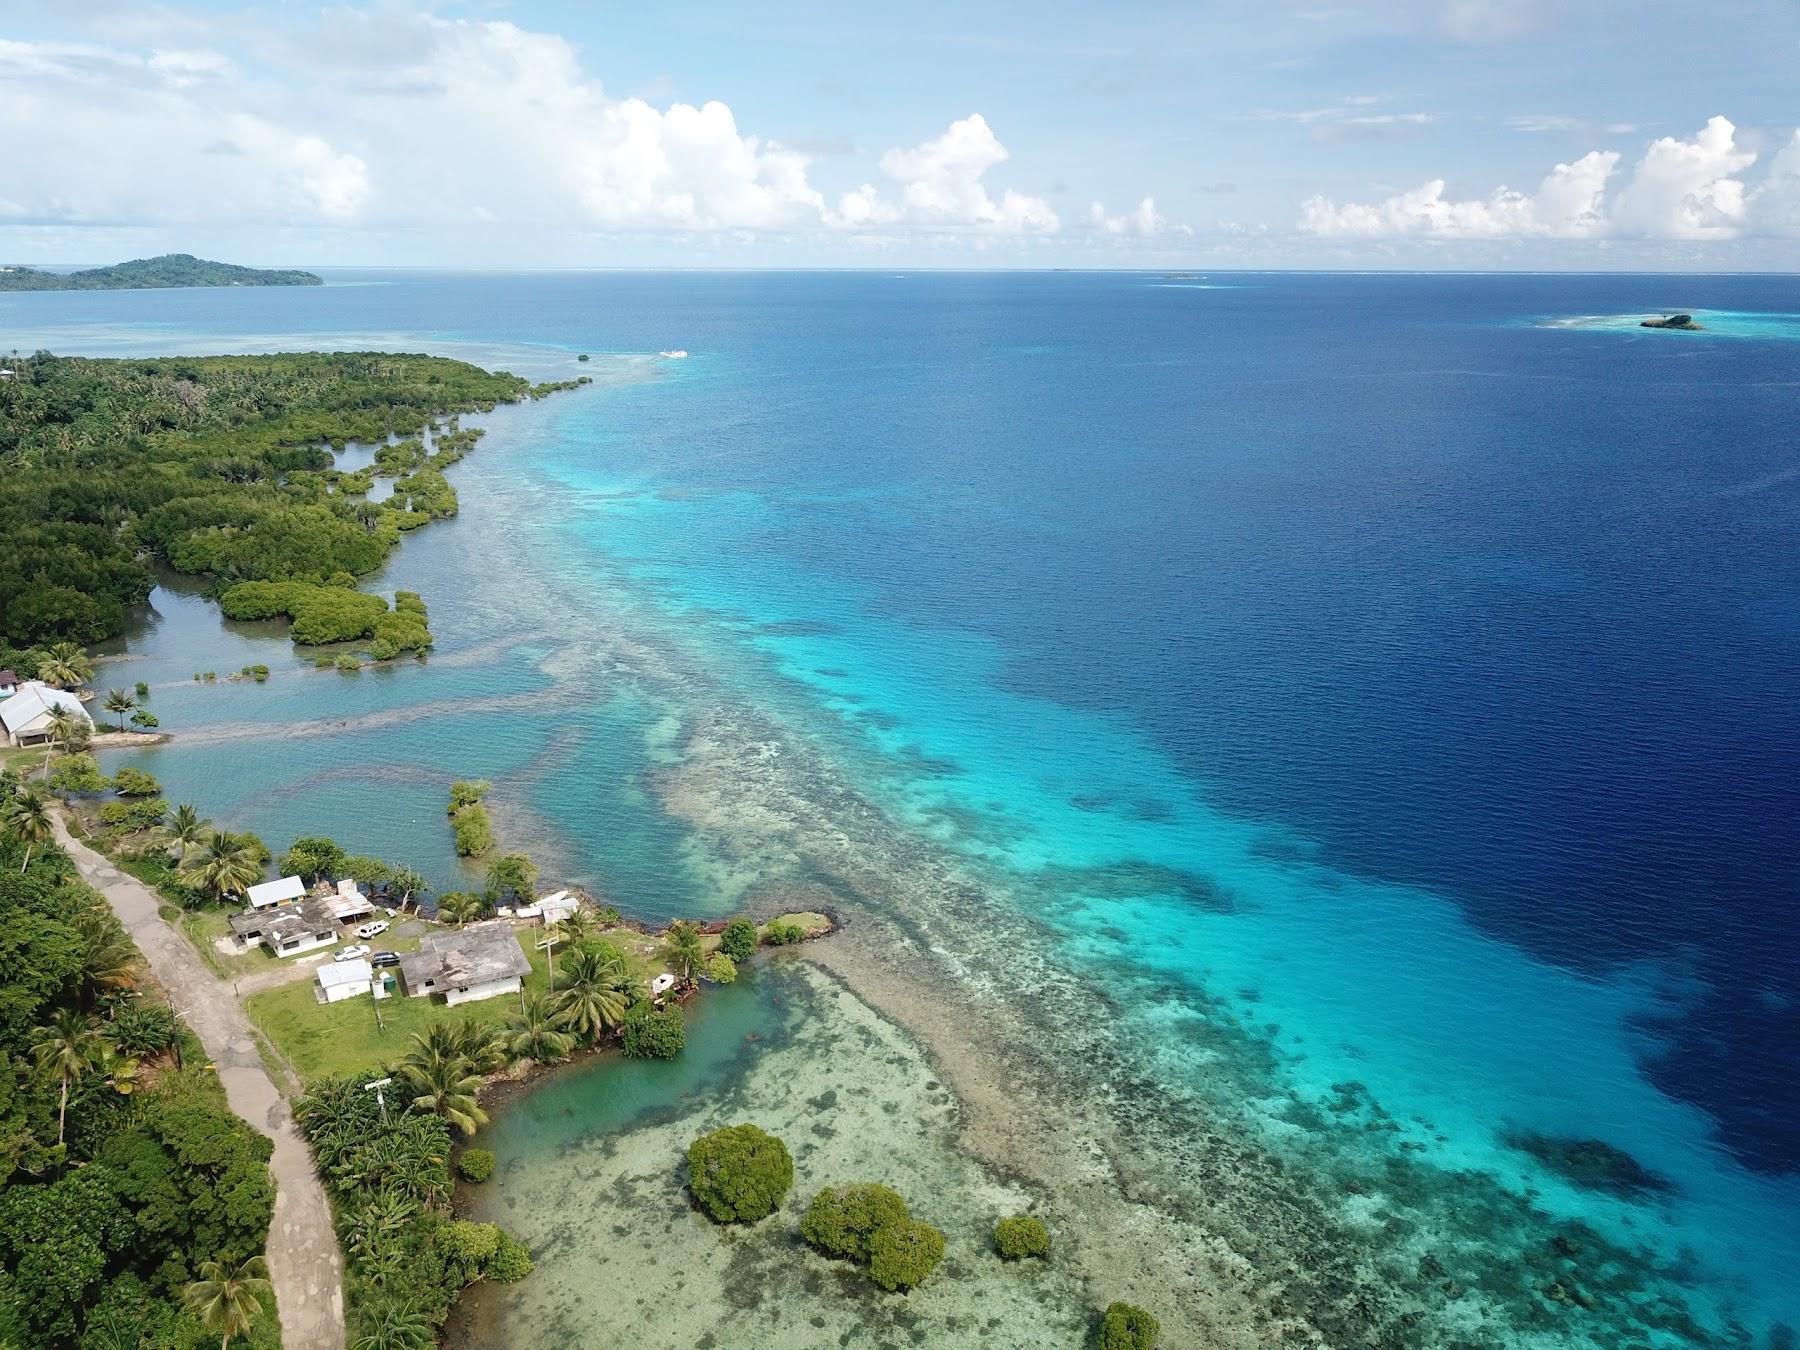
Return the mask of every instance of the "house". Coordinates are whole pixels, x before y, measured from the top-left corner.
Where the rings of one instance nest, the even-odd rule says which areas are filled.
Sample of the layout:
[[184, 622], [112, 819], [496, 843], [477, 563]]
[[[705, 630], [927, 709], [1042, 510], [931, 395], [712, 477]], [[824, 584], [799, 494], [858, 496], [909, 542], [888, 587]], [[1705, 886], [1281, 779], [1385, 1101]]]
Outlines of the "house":
[[518, 991], [531, 967], [509, 924], [502, 921], [489, 921], [470, 925], [458, 931], [428, 933], [421, 941], [418, 951], [400, 956], [400, 975], [407, 994], [415, 998], [441, 992], [449, 1006]]
[[374, 906], [371, 900], [361, 892], [355, 879], [342, 879], [337, 882], [335, 890], [324, 897], [324, 901], [334, 914], [340, 924], [347, 924], [368, 918], [374, 913]]
[[44, 744], [52, 738], [51, 714], [59, 708], [92, 728], [92, 719], [74, 694], [54, 688], [39, 681], [17, 682], [14, 692], [0, 703], [0, 725], [4, 726], [8, 742], [15, 747]]
[[320, 966], [316, 974], [320, 1000], [325, 1003], [333, 1003], [371, 993], [373, 970], [368, 960], [358, 958], [345, 961], [329, 962]]
[[285, 902], [301, 900], [305, 894], [304, 884], [298, 876], [291, 876], [272, 881], [264, 882], [250, 887], [246, 893], [251, 909], [259, 909]]
[[308, 898], [297, 904], [285, 903], [230, 916], [227, 922], [241, 944], [248, 946], [260, 941], [276, 957], [288, 957], [337, 943], [340, 937], [335, 916], [329, 906], [318, 900]]

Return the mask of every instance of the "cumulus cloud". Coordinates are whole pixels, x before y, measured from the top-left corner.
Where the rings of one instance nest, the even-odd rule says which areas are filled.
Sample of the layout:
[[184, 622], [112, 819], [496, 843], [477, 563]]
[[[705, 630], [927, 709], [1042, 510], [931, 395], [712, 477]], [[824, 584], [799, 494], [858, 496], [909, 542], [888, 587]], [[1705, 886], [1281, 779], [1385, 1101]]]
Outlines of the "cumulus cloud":
[[961, 228], [1012, 234], [1054, 233], [1060, 229], [1060, 219], [1046, 200], [1007, 188], [995, 199], [983, 181], [987, 172], [1010, 157], [982, 115], [977, 113], [952, 123], [943, 134], [910, 149], [891, 148], [879, 161], [883, 174], [899, 186], [898, 203], [887, 200], [872, 184], [864, 184], [839, 198], [835, 222], [850, 226], [905, 222], [926, 226]]
[[1153, 197], [1145, 196], [1134, 210], [1123, 215], [1113, 216], [1108, 214], [1103, 203], [1096, 201], [1090, 204], [1088, 215], [1089, 224], [1100, 233], [1115, 236], [1132, 236], [1147, 238], [1170, 234], [1191, 235], [1193, 230], [1185, 225], [1173, 224], [1157, 210]]
[[499, 20], [448, 16], [396, 3], [368, 9], [334, 8], [267, 33], [224, 21], [111, 46], [0, 41], [0, 220], [75, 225], [327, 225], [395, 231], [436, 229], [445, 222], [561, 232], [631, 232], [920, 231], [935, 235], [1048, 236], [1062, 225], [1046, 198], [988, 181], [1009, 153], [982, 114], [971, 114], [916, 147], [890, 149], [879, 161], [881, 188], [865, 183], [830, 204], [811, 180], [811, 156], [742, 127], [732, 109], [719, 100], [656, 106], [640, 97], [615, 97], [584, 70], [579, 51], [563, 38]]
[[1768, 176], [1752, 199], [1752, 214], [1757, 227], [1769, 233], [1787, 236], [1800, 236], [1800, 130], [1797, 130], [1771, 162]]
[[1445, 199], [1446, 180], [1435, 179], [1417, 188], [1372, 204], [1351, 203], [1339, 206], [1321, 195], [1302, 203], [1301, 230], [1320, 237], [1376, 238], [1429, 235], [1441, 238], [1590, 237], [1604, 232], [1603, 197], [1620, 155], [1613, 152], [1593, 152], [1572, 163], [1556, 165], [1533, 195], [1503, 187], [1484, 199], [1456, 201]]
[[1338, 204], [1320, 195], [1302, 202], [1300, 229], [1314, 236], [1369, 239], [1411, 237], [1495, 239], [1508, 238], [1612, 238], [1698, 240], [1729, 240], [1757, 228], [1779, 233], [1791, 199], [1800, 204], [1800, 152], [1792, 144], [1775, 160], [1766, 184], [1752, 191], [1738, 175], [1755, 163], [1756, 153], [1738, 144], [1735, 126], [1725, 117], [1714, 117], [1692, 138], [1662, 137], [1651, 143], [1616, 193], [1608, 197], [1609, 184], [1622, 157], [1617, 151], [1594, 151], [1571, 163], [1557, 165], [1533, 194], [1502, 187], [1484, 199], [1446, 200], [1444, 179], [1436, 179], [1378, 202]]

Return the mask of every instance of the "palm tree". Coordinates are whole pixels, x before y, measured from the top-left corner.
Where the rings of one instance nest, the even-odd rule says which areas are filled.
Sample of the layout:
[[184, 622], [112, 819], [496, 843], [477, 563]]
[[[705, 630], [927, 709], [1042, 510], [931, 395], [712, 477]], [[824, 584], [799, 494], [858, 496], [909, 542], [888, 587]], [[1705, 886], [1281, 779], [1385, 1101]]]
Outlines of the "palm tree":
[[184, 1301], [187, 1311], [198, 1319], [207, 1331], [221, 1335], [220, 1350], [226, 1350], [231, 1337], [246, 1335], [265, 1312], [263, 1299], [273, 1293], [263, 1256], [253, 1256], [233, 1269], [216, 1260], [203, 1261], [199, 1267], [199, 1279], [184, 1286]]
[[569, 948], [577, 947], [594, 937], [597, 931], [591, 911], [584, 905], [578, 904], [576, 908], [564, 917], [557, 926], [562, 940]]
[[424, 1111], [439, 1115], [466, 1135], [471, 1135], [489, 1119], [476, 1100], [482, 1080], [465, 1055], [448, 1049], [443, 1043], [415, 1033], [415, 1047], [397, 1067], [397, 1071], [413, 1092], [412, 1105]]
[[68, 710], [59, 706], [51, 708], [47, 720], [48, 736], [44, 765], [47, 770], [53, 752], [59, 748], [66, 753], [73, 751], [86, 737], [85, 721]]
[[252, 847], [225, 832], [215, 829], [206, 835], [198, 851], [183, 858], [179, 870], [182, 880], [221, 902], [239, 894], [262, 877], [262, 865]]
[[691, 987], [697, 980], [705, 965], [706, 954], [698, 927], [689, 921], [678, 921], [670, 927], [662, 954], [669, 961], [673, 971], [685, 986]]
[[72, 642], [62, 641], [50, 645], [46, 650], [44, 659], [39, 663], [39, 679], [55, 687], [69, 689], [91, 680], [94, 673], [93, 663], [80, 646]]
[[618, 1025], [637, 993], [636, 982], [630, 977], [615, 952], [579, 948], [571, 955], [566, 972], [568, 982], [561, 999], [561, 1016], [564, 1027], [589, 1040], [597, 1040], [605, 1030]]
[[178, 859], [184, 859], [189, 849], [203, 840], [208, 830], [208, 823], [200, 818], [196, 808], [191, 804], [182, 804], [171, 813], [164, 827], [163, 834], [172, 854]]
[[24, 845], [24, 856], [21, 867], [22, 874], [28, 869], [32, 848], [49, 840], [53, 834], [53, 818], [47, 798], [39, 789], [23, 788], [16, 792], [0, 809], [0, 819], [8, 835]]
[[437, 913], [441, 919], [461, 926], [482, 913], [486, 904], [479, 896], [465, 892], [449, 892], [438, 896]]
[[65, 1138], [66, 1112], [70, 1086], [88, 1071], [101, 1040], [85, 1015], [73, 1009], [58, 1009], [47, 1025], [37, 1028], [32, 1039], [31, 1052], [39, 1068], [55, 1075], [60, 1081], [58, 1144]]
[[138, 707], [135, 698], [125, 690], [116, 688], [108, 690], [103, 705], [106, 710], [115, 714], [118, 718], [118, 731], [123, 732], [125, 715]]
[[565, 1057], [572, 1045], [574, 1037], [559, 1029], [563, 1011], [557, 1001], [538, 993], [524, 1000], [520, 1012], [511, 1018], [507, 1027], [506, 1046], [513, 1056], [540, 1062], [547, 1062]]
[[109, 911], [99, 905], [82, 912], [76, 924], [83, 940], [81, 975], [84, 994], [91, 1003], [108, 995], [137, 987], [140, 973], [135, 949], [125, 938]]
[[428, 1350], [437, 1342], [430, 1322], [408, 1302], [383, 1301], [371, 1312], [365, 1309], [360, 1329], [350, 1343], [350, 1350]]

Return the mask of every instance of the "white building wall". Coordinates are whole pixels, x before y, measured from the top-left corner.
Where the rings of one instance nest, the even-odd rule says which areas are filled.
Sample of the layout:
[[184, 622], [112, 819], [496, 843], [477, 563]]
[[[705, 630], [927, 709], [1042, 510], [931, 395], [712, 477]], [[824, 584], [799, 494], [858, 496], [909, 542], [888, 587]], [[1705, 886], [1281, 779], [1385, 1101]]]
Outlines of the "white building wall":
[[511, 978], [489, 982], [464, 988], [445, 990], [446, 1006], [453, 1006], [463, 1003], [483, 1000], [504, 994], [518, 992], [521, 987], [521, 978], [516, 976]]
[[333, 1003], [371, 993], [369, 981], [363, 980], [324, 989], [325, 1002]]
[[271, 949], [277, 957], [287, 958], [320, 948], [335, 945], [339, 940], [338, 935], [333, 934], [322, 938], [315, 936], [303, 942], [284, 948], [276, 948], [271, 945]]

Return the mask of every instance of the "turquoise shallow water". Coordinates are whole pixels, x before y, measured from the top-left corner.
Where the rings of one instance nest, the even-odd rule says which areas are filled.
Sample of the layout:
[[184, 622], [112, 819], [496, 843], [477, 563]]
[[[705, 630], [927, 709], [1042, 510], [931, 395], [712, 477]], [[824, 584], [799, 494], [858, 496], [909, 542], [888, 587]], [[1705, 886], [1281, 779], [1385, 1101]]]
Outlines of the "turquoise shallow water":
[[[377, 584], [424, 591], [441, 644], [428, 663], [350, 677], [308, 670], [266, 626], [223, 626], [203, 601], [160, 590], [118, 676], [147, 679], [176, 744], [139, 755], [175, 796], [280, 843], [315, 830], [458, 881], [441, 807], [451, 777], [492, 777], [505, 834], [639, 915], [722, 914], [809, 879], [808, 868], [671, 815], [658, 791], [695, 716], [726, 705], [754, 706], [847, 771], [902, 829], [983, 870], [1077, 987], [1120, 994], [1116, 1044], [1175, 1091], [1204, 1092], [1226, 1067], [1195, 1011], [1233, 1029], [1231, 1081], [1254, 1083], [1248, 1114], [1267, 1146], [1307, 1160], [1322, 1146], [1402, 1159], [1451, 1185], [1474, 1172], [1665, 1267], [1651, 1295], [1688, 1298], [1711, 1332], [1790, 1319], [1800, 1222], [1790, 1095], [1793, 1048], [1791, 786], [1795, 483], [1780, 430], [1792, 415], [1779, 282], [1684, 279], [1705, 324], [1743, 344], [1592, 324], [1629, 342], [1538, 327], [1540, 314], [1652, 312], [1664, 282], [1249, 278], [1216, 293], [1128, 279], [430, 279], [269, 298], [253, 313], [220, 296], [76, 298], [94, 324], [46, 306], [0, 308], [0, 331], [37, 323], [20, 344], [144, 351], [380, 342], [502, 360], [536, 377], [595, 372], [599, 388], [493, 416], [484, 446], [456, 470], [464, 516], [411, 538]], [[1598, 1179], [1515, 1145], [1532, 1137], [1618, 1149]], [[1623, 1298], [1567, 1334], [1602, 1345], [1649, 1333]], [[193, 670], [272, 666], [269, 684], [194, 685]], [[1718, 448], [1705, 457], [1660, 451], [1673, 424]], [[517, 1156], [545, 1165], [568, 1141], [546, 1126]], [[1556, 1316], [1524, 1274], [1506, 1297]], [[1351, 1083], [1385, 1115], [1339, 1110]], [[1353, 341], [1320, 319], [1357, 316]], [[683, 363], [631, 354], [688, 347]]]

